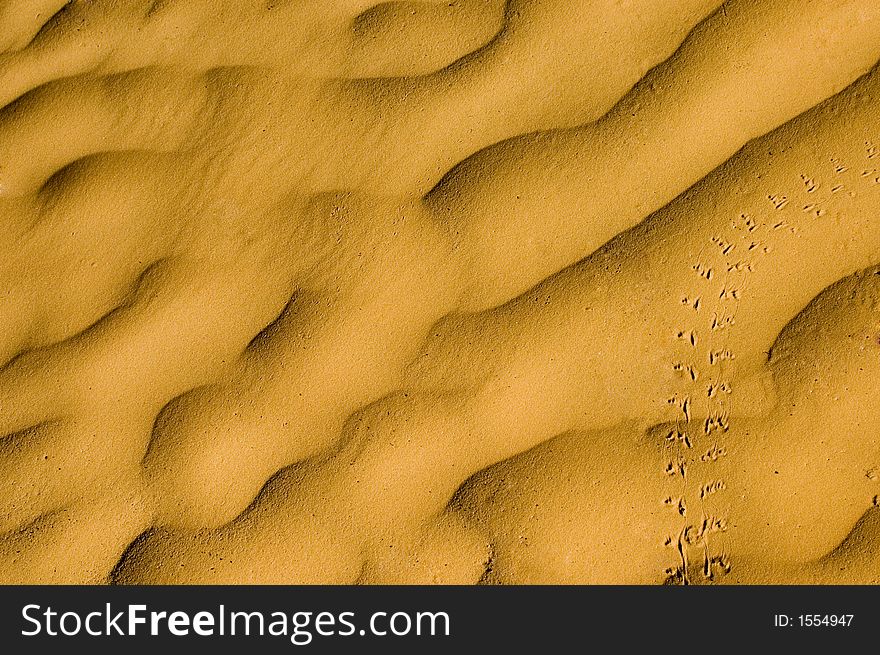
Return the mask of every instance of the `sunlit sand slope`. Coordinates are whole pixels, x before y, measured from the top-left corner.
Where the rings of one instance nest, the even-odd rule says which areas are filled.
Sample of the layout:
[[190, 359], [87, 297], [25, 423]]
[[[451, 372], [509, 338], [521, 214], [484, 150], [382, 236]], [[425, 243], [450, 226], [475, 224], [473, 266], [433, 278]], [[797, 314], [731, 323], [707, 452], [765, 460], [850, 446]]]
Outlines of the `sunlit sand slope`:
[[1, 0], [0, 28], [0, 581], [38, 583], [880, 583], [880, 36], [880, 4], [872, 0], [472, 0], [375, 3], [364, 0]]

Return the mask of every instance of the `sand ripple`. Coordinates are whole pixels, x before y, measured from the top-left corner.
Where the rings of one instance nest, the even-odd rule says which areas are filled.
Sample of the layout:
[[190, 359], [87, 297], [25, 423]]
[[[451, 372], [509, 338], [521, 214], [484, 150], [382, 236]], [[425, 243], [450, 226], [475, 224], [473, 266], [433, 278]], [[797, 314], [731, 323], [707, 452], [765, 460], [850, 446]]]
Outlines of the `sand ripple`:
[[42, 583], [608, 583], [879, 582], [880, 405], [880, 5], [872, 0], [656, 0], [649, 11], [639, 2], [536, 0], [422, 1], [0, 0], [0, 460], [0, 581]]

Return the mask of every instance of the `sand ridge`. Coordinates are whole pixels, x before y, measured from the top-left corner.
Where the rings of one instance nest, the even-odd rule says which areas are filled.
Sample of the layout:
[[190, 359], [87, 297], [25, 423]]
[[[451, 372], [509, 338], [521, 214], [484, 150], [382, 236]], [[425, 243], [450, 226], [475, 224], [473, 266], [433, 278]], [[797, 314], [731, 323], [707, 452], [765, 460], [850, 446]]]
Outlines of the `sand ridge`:
[[538, 0], [431, 2], [8, 0], [0, 4], [0, 291], [0, 580], [33, 582], [201, 583], [866, 582], [877, 581], [876, 534], [880, 418], [873, 403], [880, 372], [880, 7], [870, 1], [657, 0], [647, 12], [641, 3]]

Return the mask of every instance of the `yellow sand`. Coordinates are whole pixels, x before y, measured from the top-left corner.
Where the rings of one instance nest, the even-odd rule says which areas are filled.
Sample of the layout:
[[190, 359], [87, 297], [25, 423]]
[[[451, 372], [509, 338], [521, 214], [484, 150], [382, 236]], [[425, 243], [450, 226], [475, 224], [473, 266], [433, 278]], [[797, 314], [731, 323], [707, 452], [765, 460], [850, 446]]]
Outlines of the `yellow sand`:
[[38, 583], [880, 583], [880, 11], [877, 0], [475, 0], [376, 3], [358, 0], [1, 0], [0, 5], [0, 481], [0, 581]]

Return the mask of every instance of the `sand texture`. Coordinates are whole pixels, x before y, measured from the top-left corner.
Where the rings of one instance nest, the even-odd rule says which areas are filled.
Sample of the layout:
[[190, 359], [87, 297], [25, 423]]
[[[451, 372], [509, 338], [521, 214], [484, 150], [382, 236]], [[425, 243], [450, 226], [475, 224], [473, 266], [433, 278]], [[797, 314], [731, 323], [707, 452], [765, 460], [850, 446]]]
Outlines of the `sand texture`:
[[880, 577], [880, 2], [873, 0], [442, 0], [376, 3], [365, 0], [0, 0], [0, 583], [636, 583], [879, 583]]

